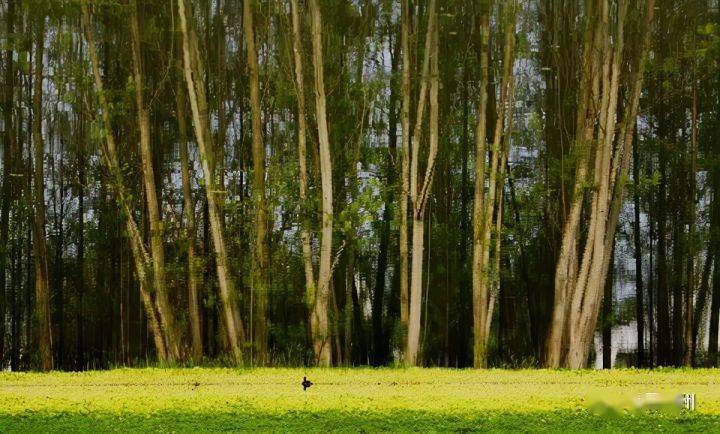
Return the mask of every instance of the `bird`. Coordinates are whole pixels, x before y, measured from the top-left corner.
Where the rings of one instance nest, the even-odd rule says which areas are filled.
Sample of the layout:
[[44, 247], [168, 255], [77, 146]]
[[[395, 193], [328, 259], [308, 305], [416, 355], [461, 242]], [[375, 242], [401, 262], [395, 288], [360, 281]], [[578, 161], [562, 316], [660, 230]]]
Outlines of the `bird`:
[[303, 380], [301, 384], [303, 387], [303, 389], [304, 391], [312, 385], [313, 385], [313, 383], [305, 377], [303, 377]]

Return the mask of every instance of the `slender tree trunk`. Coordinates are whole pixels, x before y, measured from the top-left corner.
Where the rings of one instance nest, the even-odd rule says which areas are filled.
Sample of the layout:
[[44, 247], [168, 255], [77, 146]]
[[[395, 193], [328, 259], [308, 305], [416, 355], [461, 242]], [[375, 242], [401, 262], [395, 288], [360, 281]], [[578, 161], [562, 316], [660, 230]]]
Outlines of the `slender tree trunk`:
[[480, 28], [481, 36], [481, 52], [480, 56], [481, 79], [479, 87], [480, 91], [480, 101], [477, 116], [478, 120], [475, 135], [475, 173], [473, 223], [473, 252], [472, 256], [473, 308], [473, 345], [473, 364], [476, 369], [485, 367], [487, 359], [486, 337], [484, 333], [487, 311], [487, 294], [482, 284], [483, 235], [482, 231], [483, 227], [485, 169], [487, 149], [487, 117], [488, 83], [489, 27], [489, 10], [485, 10], [481, 18]]
[[401, 335], [406, 335], [408, 324], [408, 312], [409, 288], [408, 273], [409, 261], [408, 238], [408, 209], [410, 188], [410, 82], [411, 65], [410, 60], [410, 0], [403, 0], [402, 5], [401, 29], [402, 71], [402, 105], [401, 126], [402, 130], [401, 161], [401, 175], [399, 240], [400, 310]]
[[[625, 18], [627, 14], [628, 1], [620, 1], [617, 10], [617, 22], [611, 35], [609, 23], [610, 8], [607, 1], [600, 1], [597, 18], [587, 20], [593, 23], [594, 45], [599, 48], [592, 53], [591, 60], [594, 65], [601, 65], [602, 75], [592, 74], [592, 95], [601, 88], [599, 119], [583, 110], [578, 113], [578, 126], [581, 121], [586, 123], [585, 138], [590, 138], [595, 131], [594, 180], [596, 187], [591, 196], [588, 227], [578, 274], [569, 266], [567, 252], [575, 250], [578, 236], [579, 213], [584, 201], [579, 180], [584, 180], [585, 157], [579, 163], [580, 167], [576, 176], [575, 198], [571, 207], [571, 214], [564, 230], [562, 250], [556, 273], [556, 298], [566, 303], [569, 295], [570, 304], [565, 306], [554, 305], [554, 319], [562, 318], [565, 323], [558, 325], [554, 320], [548, 348], [546, 363], [550, 366], [557, 366], [562, 359], [561, 342], [556, 341], [566, 335], [569, 347], [566, 356], [566, 365], [573, 369], [585, 367], [603, 296], [602, 284], [607, 276], [618, 218], [621, 207], [625, 178], [629, 166], [632, 138], [644, 71], [644, 61], [649, 40], [649, 27], [654, 7], [653, 0], [648, 0], [645, 21], [639, 48], [638, 64], [630, 76], [629, 105], [625, 110], [617, 133], [615, 126], [618, 108], [619, 83], [622, 66]], [[568, 311], [569, 317], [557, 316], [560, 309]], [[598, 128], [593, 125], [599, 121]]]
[[187, 21], [190, 15], [186, 8], [185, 0], [178, 0], [180, 20], [183, 37], [183, 52], [185, 80], [187, 85], [196, 139], [198, 146], [203, 169], [208, 207], [208, 215], [215, 253], [216, 268], [226, 332], [232, 355], [236, 363], [240, 363], [242, 359], [242, 350], [241, 346], [244, 340], [244, 330], [237, 311], [237, 293], [230, 273], [225, 239], [222, 222], [222, 211], [219, 205], [222, 201], [216, 196], [220, 193], [216, 190], [223, 187], [217, 185], [215, 175], [211, 169], [214, 165], [212, 140], [211, 141], [206, 98], [204, 84], [196, 81], [205, 76], [198, 50], [196, 33], [189, 25]]
[[35, 313], [38, 333], [41, 370], [46, 371], [53, 370], [53, 360], [49, 284], [46, 237], [45, 223], [44, 170], [44, 145], [42, 133], [42, 94], [43, 72], [43, 56], [45, 40], [44, 15], [38, 19], [37, 35], [36, 36], [33, 87], [33, 121], [34, 173], [34, 186], [33, 190], [34, 216], [33, 240], [35, 267]]
[[665, 153], [661, 150], [660, 153], [660, 176], [657, 205], [658, 209], [657, 234], [657, 302], [656, 306], [657, 312], [657, 339], [658, 345], [657, 352], [658, 364], [661, 366], [668, 366], [671, 362], [671, 349], [672, 337], [670, 329], [670, 318], [669, 311], [670, 303], [668, 283], [667, 259], [667, 165]]
[[254, 294], [254, 331], [253, 342], [257, 349], [259, 362], [263, 362], [266, 357], [267, 336], [266, 319], [267, 290], [268, 244], [267, 230], [268, 224], [267, 209], [265, 197], [265, 150], [263, 138], [263, 127], [261, 117], [261, 108], [258, 59], [256, 51], [251, 0], [244, 0], [243, 5], [243, 27], [245, 35], [250, 84], [250, 98], [252, 117], [253, 196], [256, 213], [256, 224], [255, 251], [253, 257], [253, 269], [252, 290]]
[[633, 147], [633, 172], [634, 190], [633, 194], [634, 206], [634, 222], [633, 226], [634, 238], [635, 269], [636, 297], [637, 350], [637, 366], [642, 367], [646, 366], [645, 357], [645, 339], [644, 296], [642, 266], [642, 249], [640, 219], [640, 186], [639, 171], [640, 165], [638, 148], [639, 144], [636, 132], [635, 137], [635, 144]]
[[[413, 219], [412, 258], [410, 280], [410, 300], [405, 358], [405, 363], [410, 366], [414, 366], [418, 364], [421, 319], [422, 288], [425, 224], [424, 220], [426, 207], [431, 190], [438, 148], [439, 123], [438, 96], [439, 83], [438, 74], [438, 37], [436, 5], [435, 0], [431, 0], [428, 10], [428, 27], [426, 33], [425, 51], [422, 70], [423, 75], [422, 80], [415, 129], [413, 133], [413, 146], [410, 167], [410, 195]], [[426, 167], [423, 181], [420, 186], [418, 175], [420, 152], [420, 136], [425, 100], [428, 84], [430, 89], [429, 138], [429, 147]]]
[[[312, 256], [312, 248], [310, 232], [309, 204], [307, 199], [308, 183], [307, 158], [307, 136], [306, 115], [302, 48], [301, 23], [297, 0], [290, 0], [291, 6], [293, 37], [294, 82], [297, 100], [298, 149], [299, 171], [299, 194], [301, 205], [301, 234], [306, 293], [306, 302], [309, 311], [312, 311], [316, 295], [316, 286]], [[313, 320], [311, 313], [310, 322], [312, 328]]]
[[316, 116], [318, 128], [318, 139], [320, 151], [320, 162], [322, 197], [322, 231], [320, 253], [318, 285], [312, 315], [317, 327], [313, 339], [313, 344], [318, 364], [322, 366], [330, 366], [330, 352], [327, 308], [332, 274], [332, 263], [333, 208], [332, 163], [327, 123], [322, 40], [322, 21], [320, 9], [317, 0], [310, 0], [309, 5], [311, 18], [312, 38], [313, 65], [315, 80], [315, 94]]
[[155, 306], [149, 291], [151, 284], [146, 271], [150, 266], [150, 260], [142, 240], [142, 237], [133, 216], [119, 164], [115, 139], [112, 132], [112, 125], [110, 121], [110, 107], [106, 99], [98, 61], [96, 54], [87, 0], [83, 0], [81, 4], [83, 25], [87, 42], [87, 48], [91, 63], [92, 72], [95, 88], [100, 104], [104, 126], [105, 143], [102, 149], [102, 158], [110, 173], [111, 178], [115, 185], [120, 205], [126, 215], [125, 223], [130, 239], [137, 274], [140, 286], [140, 291], [158, 355], [161, 362], [167, 361], [168, 357], [166, 346]]
[[[19, 236], [12, 244], [11, 259], [10, 271], [11, 269], [10, 296], [11, 305], [10, 308], [10, 323], [11, 331], [10, 335], [12, 339], [11, 347], [10, 366], [12, 371], [18, 371], [20, 368], [20, 351], [22, 335], [21, 334], [21, 288], [22, 270], [21, 266], [22, 256], [22, 249], [21, 245], [22, 241]], [[23, 223], [17, 222], [20, 233], [24, 233]]]
[[[14, 102], [14, 55], [11, 43], [6, 45], [4, 65], [3, 90], [3, 97], [2, 105], [4, 129], [3, 140], [3, 157], [2, 166], [3, 172], [2, 197], [2, 208], [0, 212], [0, 319], [0, 363], [5, 363], [5, 323], [7, 305], [6, 298], [6, 279], [8, 267], [7, 258], [9, 227], [9, 212], [12, 205], [12, 186], [10, 174], [14, 165], [13, 160], [15, 149], [15, 138], [13, 118]], [[5, 18], [8, 36], [14, 34], [15, 6], [15, 0], [8, 0], [5, 14]]]
[[[65, 367], [65, 353], [66, 349], [65, 340], [65, 331], [66, 327], [65, 314], [66, 299], [64, 286], [65, 278], [65, 270], [63, 257], [65, 244], [65, 230], [64, 225], [65, 203], [63, 194], [58, 195], [54, 187], [52, 188], [55, 239], [54, 260], [54, 284], [55, 300], [54, 304], [55, 316], [53, 320], [56, 325], [57, 334], [53, 345], [55, 353], [54, 358], [55, 366]], [[60, 193], [65, 191], [64, 164], [60, 157], [59, 167], [56, 171], [54, 161], [50, 165], [51, 179], [59, 188]], [[60, 155], [64, 157], [65, 149], [64, 142], [60, 143]], [[54, 146], [51, 146], [51, 153], [54, 153]], [[59, 179], [55, 179], [55, 171]]]
[[[192, 197], [189, 155], [187, 141], [186, 107], [185, 92], [181, 81], [176, 87], [176, 114], [178, 125], [178, 142], [180, 158], [183, 196], [183, 206], [186, 223], [187, 249], [187, 265], [188, 281], [187, 285], [189, 314], [193, 360], [197, 362], [201, 360], [203, 355], [203, 344], [200, 314], [200, 299], [198, 289], [198, 281], [200, 277], [200, 269], [196, 255], [196, 236], [195, 205]], [[182, 61], [178, 59], [178, 70], [182, 70]]]
[[699, 284], [700, 284], [699, 291], [693, 317], [699, 320], [693, 322], [692, 335], [692, 356], [691, 354], [693, 367], [696, 362], [696, 357], [701, 323], [700, 319], [706, 318], [704, 315], [707, 305], [708, 294], [710, 291], [710, 274], [714, 259], [712, 250], [708, 249], [702, 271]]
[[598, 48], [599, 33], [594, 2], [588, 2], [586, 11], [581, 78], [576, 115], [576, 144], [586, 144], [579, 147], [573, 188], [575, 195], [570, 205], [563, 228], [559, 254], [555, 272], [555, 290], [551, 322], [546, 336], [544, 365], [551, 368], [558, 368], [563, 362], [563, 354], [566, 349], [565, 328], [570, 307], [572, 293], [571, 289], [578, 271], [578, 249], [577, 245], [582, 207], [582, 195], [580, 191], [584, 184], [588, 169], [589, 145], [593, 135], [598, 93], [599, 69], [594, 53]]
[[684, 351], [682, 359], [683, 365], [691, 367], [693, 364], [694, 344], [693, 346], [694, 336], [693, 331], [695, 319], [694, 318], [694, 305], [693, 307], [695, 288], [695, 259], [696, 255], [695, 238], [696, 204], [695, 206], [696, 194], [696, 169], [697, 129], [697, 80], [693, 77], [692, 88], [691, 127], [691, 139], [689, 185], [688, 242], [689, 248], [687, 254], [687, 282], [684, 300], [684, 305], [685, 319], [683, 331], [684, 337]]
[[[655, 356], [656, 352], [655, 345], [655, 283], [654, 275], [655, 265], [655, 257], [653, 247], [655, 235], [655, 218], [654, 207], [651, 199], [648, 205], [648, 236], [649, 240], [648, 251], [649, 255], [647, 287], [648, 303], [647, 315], [648, 317], [648, 347], [647, 368], [653, 368], [655, 364]], [[648, 194], [648, 198], [653, 198], [654, 191], [651, 185]], [[652, 170], [653, 165], [651, 160], [648, 164], [648, 174]]]
[[77, 163], [78, 176], [77, 180], [78, 186], [78, 230], [76, 276], [77, 299], [76, 322], [77, 331], [76, 338], [76, 369], [84, 370], [84, 317], [83, 306], [85, 287], [85, 278], [84, 274], [85, 260], [85, 202], [85, 192], [86, 174], [85, 139], [83, 123], [84, 118], [81, 113], [78, 130], [79, 130], [77, 146], [78, 146], [77, 154], [78, 164]]
[[[514, 6], [509, 6], [510, 10], [505, 17], [503, 55], [503, 69], [499, 103], [493, 138], [488, 184], [487, 201], [484, 196], [486, 140], [486, 122], [488, 69], [488, 47], [489, 35], [488, 14], [482, 16], [481, 25], [483, 34], [482, 38], [481, 67], [482, 71], [481, 88], [481, 98], [478, 123], [476, 131], [476, 162], [475, 201], [473, 217], [474, 234], [473, 245], [474, 343], [474, 366], [479, 369], [487, 366], [487, 346], [492, 318], [499, 282], [496, 278], [500, 261], [500, 233], [502, 218], [502, 191], [504, 187], [504, 178], [505, 162], [509, 148], [509, 128], [511, 124], [512, 108], [513, 81], [512, 77], [513, 69], [515, 30]], [[491, 237], [493, 229], [495, 230], [495, 252], [494, 265], [490, 263]]]
[[[392, 212], [392, 205], [395, 201], [394, 185], [396, 181], [396, 170], [390, 158], [386, 164], [386, 185], [390, 188], [386, 189], [384, 201], [383, 219], [380, 231], [380, 243], [377, 262], [375, 285], [372, 300], [372, 326], [373, 330], [372, 361], [373, 365], [378, 366], [386, 363], [388, 350], [383, 315], [383, 311], [388, 263], [388, 254], [390, 243]], [[391, 157], [397, 154], [397, 123], [398, 119], [397, 104], [397, 90], [394, 80], [391, 79], [388, 120], [388, 152]], [[398, 68], [400, 45], [398, 38], [391, 52], [391, 69], [393, 77]], [[392, 42], [392, 26], [389, 25], [390, 38]]]
[[143, 80], [137, 0], [132, 0], [131, 6], [132, 12], [131, 27], [132, 41], [133, 75], [141, 157], [143, 178], [150, 230], [151, 259], [152, 267], [152, 281], [159, 318], [169, 358], [177, 361], [181, 356], [180, 340], [175, 317], [169, 298], [165, 275], [165, 257], [163, 241], [163, 226], [161, 218], [159, 199], [157, 193], [155, 170], [153, 165], [152, 146], [150, 142], [150, 128], [149, 111], [144, 102]]

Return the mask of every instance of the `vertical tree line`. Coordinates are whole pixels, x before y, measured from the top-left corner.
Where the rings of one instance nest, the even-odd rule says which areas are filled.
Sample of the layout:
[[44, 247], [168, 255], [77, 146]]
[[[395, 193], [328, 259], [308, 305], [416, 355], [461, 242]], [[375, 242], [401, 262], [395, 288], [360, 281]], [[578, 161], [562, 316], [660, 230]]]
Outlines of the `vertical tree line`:
[[[603, 366], [717, 365], [720, 306], [720, 221], [718, 139], [720, 135], [720, 15], [716, 3], [703, 0], [531, 0], [399, 0], [340, 1], [296, 0], [56, 1], [0, 0], [0, 140], [0, 367], [14, 369], [86, 369], [151, 362], [166, 365], [216, 361], [237, 365], [391, 365], [587, 367], [603, 352]], [[630, 348], [618, 347], [617, 333], [629, 334]]]

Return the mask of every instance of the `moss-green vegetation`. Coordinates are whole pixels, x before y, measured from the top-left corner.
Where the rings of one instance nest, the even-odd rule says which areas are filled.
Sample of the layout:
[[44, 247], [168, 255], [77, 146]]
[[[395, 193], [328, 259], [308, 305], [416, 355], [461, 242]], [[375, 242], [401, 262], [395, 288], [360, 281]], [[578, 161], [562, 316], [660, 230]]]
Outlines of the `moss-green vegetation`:
[[[197, 368], [193, 369], [121, 369], [101, 372], [37, 374], [33, 373], [0, 373], [0, 432], [145, 431], [181, 432], [219, 430], [288, 431], [456, 431], [497, 430], [534, 432], [541, 431], [680, 431], [717, 432], [720, 428], [720, 370], [600, 371], [537, 371], [413, 369], [251, 369], [242, 370]], [[646, 392], [676, 393], [687, 392], [697, 394], [697, 412], [676, 414], [623, 412], [615, 417], [599, 416], [586, 408], [597, 397], [631, 408], [631, 397]], [[304, 393], [300, 383], [305, 374], [316, 383]]]

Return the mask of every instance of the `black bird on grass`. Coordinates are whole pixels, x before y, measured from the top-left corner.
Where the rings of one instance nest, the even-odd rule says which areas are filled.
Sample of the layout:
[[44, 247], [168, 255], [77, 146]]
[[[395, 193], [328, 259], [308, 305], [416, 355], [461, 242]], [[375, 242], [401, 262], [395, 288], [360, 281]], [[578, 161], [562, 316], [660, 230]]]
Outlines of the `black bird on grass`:
[[313, 383], [310, 381], [305, 377], [303, 377], [303, 380], [301, 384], [303, 387], [303, 389], [304, 391], [312, 385]]

